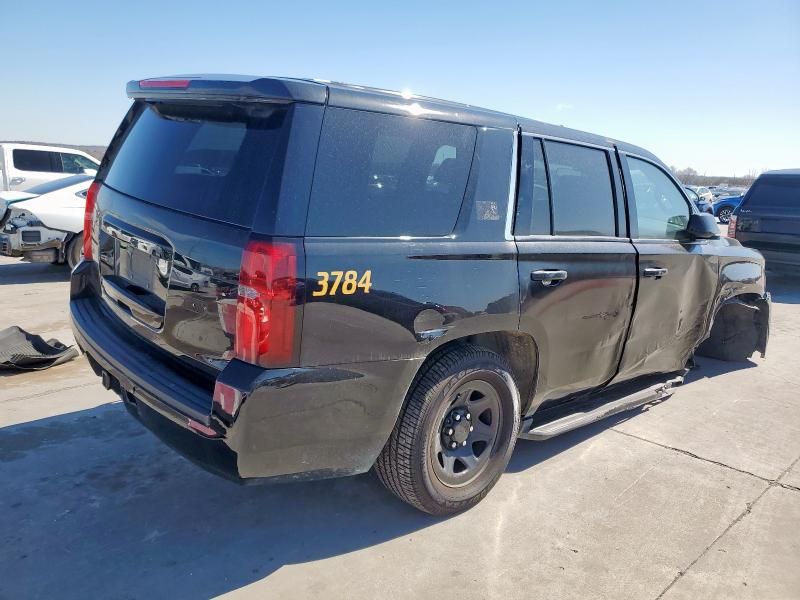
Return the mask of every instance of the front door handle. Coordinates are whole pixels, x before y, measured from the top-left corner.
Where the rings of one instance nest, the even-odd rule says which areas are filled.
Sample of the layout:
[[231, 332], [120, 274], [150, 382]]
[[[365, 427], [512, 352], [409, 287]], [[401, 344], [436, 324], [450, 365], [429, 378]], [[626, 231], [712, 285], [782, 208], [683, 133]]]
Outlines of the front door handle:
[[645, 277], [652, 277], [656, 279], [659, 279], [664, 276], [668, 273], [668, 269], [664, 268], [656, 267], [644, 268], [643, 273]]
[[531, 281], [540, 281], [543, 286], [547, 286], [556, 285], [567, 278], [568, 274], [566, 270], [554, 270], [549, 269], [545, 270], [538, 270], [531, 272]]

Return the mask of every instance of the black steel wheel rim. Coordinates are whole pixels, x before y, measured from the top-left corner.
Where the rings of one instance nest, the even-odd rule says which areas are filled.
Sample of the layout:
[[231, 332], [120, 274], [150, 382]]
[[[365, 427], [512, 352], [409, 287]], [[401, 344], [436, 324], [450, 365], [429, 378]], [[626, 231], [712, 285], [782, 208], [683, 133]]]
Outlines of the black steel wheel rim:
[[483, 473], [490, 461], [502, 427], [502, 406], [500, 396], [495, 387], [483, 380], [472, 380], [462, 384], [451, 393], [438, 418], [438, 428], [433, 434], [431, 446], [431, 462], [435, 476], [443, 485], [453, 488], [461, 487], [470, 483]]

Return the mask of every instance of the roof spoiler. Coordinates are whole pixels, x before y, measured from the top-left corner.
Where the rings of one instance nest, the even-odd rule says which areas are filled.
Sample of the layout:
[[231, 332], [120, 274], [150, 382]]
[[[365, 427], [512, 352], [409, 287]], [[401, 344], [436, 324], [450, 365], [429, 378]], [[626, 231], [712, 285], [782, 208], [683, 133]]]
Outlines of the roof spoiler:
[[327, 99], [327, 85], [305, 80], [282, 78], [265, 78], [229, 75], [220, 76], [204, 75], [187, 75], [129, 81], [126, 88], [128, 98], [161, 100], [168, 99], [198, 99], [279, 103], [300, 102], [318, 104], [324, 104]]

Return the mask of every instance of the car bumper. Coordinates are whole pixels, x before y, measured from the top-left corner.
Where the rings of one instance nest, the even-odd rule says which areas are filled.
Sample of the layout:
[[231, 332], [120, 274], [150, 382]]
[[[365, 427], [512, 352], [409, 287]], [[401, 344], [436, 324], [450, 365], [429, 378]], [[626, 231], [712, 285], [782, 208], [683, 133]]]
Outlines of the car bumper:
[[[81, 262], [73, 273], [70, 309], [75, 339], [106, 386], [119, 394], [130, 413], [167, 444], [202, 467], [229, 479], [245, 484], [264, 479], [312, 479], [363, 473], [371, 467], [393, 429], [407, 389], [422, 359], [386, 361], [302, 368], [264, 369], [236, 360], [230, 361], [211, 384], [199, 383], [179, 372], [125, 326], [104, 305], [87, 284], [96, 268], [93, 263]], [[214, 388], [221, 385], [238, 399], [230, 404], [214, 398]]]

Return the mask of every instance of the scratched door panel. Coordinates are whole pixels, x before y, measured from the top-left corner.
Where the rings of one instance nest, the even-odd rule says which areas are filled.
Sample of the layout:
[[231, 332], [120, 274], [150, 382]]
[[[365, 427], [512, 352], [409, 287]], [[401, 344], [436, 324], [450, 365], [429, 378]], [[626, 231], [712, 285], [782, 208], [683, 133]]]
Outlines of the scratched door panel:
[[[536, 240], [518, 240], [521, 308], [520, 329], [531, 334], [539, 347], [539, 371], [536, 396], [533, 405], [605, 384], [616, 372], [631, 316], [636, 284], [636, 251], [627, 239], [609, 239], [593, 241], [578, 241], [557, 237], [543, 236]], [[566, 270], [567, 278], [549, 285], [532, 279], [532, 272]]]

